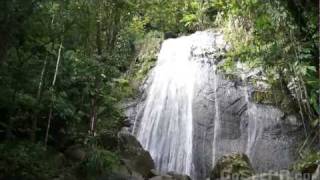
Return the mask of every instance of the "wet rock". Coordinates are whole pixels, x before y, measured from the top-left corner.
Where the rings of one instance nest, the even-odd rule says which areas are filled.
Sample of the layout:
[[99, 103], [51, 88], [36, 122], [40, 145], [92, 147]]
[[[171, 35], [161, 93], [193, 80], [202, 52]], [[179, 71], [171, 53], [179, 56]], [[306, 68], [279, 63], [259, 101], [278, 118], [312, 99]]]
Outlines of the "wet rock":
[[[190, 51], [191, 55], [191, 59], [195, 59], [201, 63], [201, 69], [197, 77], [201, 77], [194, 86], [194, 90], [192, 106], [192, 113], [193, 123], [192, 127], [193, 137], [192, 161], [194, 170], [192, 176], [196, 179], [203, 179], [210, 175], [210, 171], [212, 167], [212, 155], [216, 159], [221, 158], [224, 154], [235, 153], [235, 152], [248, 153], [253, 167], [259, 173], [271, 170], [280, 170], [286, 168], [298, 158], [296, 151], [297, 147], [304, 141], [303, 129], [301, 121], [296, 115], [268, 103], [254, 103], [254, 92], [260, 89], [255, 87], [242, 78], [241, 74], [244, 73], [251, 75], [247, 77], [258, 76], [263, 76], [260, 71], [244, 70], [239, 69], [239, 74], [224, 74], [223, 72], [215, 71], [214, 64], [222, 63], [224, 60], [219, 56], [228, 46], [214, 42], [220, 37], [219, 33], [211, 33], [213, 40], [204, 52], [197, 52], [198, 47]], [[131, 122], [135, 122], [135, 129], [139, 129], [145, 105], [145, 99], [149, 85], [152, 84], [152, 72], [140, 89], [143, 95], [135, 99], [135, 104], [125, 109]], [[271, 93], [273, 99], [279, 100], [279, 103], [284, 104], [284, 99], [277, 96]], [[211, 50], [212, 44], [215, 44], [215, 48]], [[262, 89], [266, 88], [265, 85], [261, 85]], [[216, 143], [212, 143], [215, 139]]]
[[151, 170], [155, 168], [155, 166], [151, 156], [149, 152], [144, 150], [141, 145], [135, 137], [129, 133], [125, 132], [120, 132], [118, 135], [119, 141], [119, 145], [120, 155], [124, 163], [129, 169], [138, 173], [142, 175], [143, 177], [148, 178], [153, 176]]
[[244, 154], [233, 154], [229, 155], [226, 155], [221, 158], [217, 161], [215, 166], [212, 171], [210, 176], [210, 180], [224, 179], [227, 180], [232, 179], [236, 176], [238, 178], [244, 178], [249, 177], [254, 174], [254, 171], [251, 165], [249, 158]]
[[[118, 136], [119, 146], [120, 151], [124, 152], [129, 149], [142, 149], [142, 147], [140, 143], [136, 138], [135, 136], [134, 136], [129, 132], [123, 129], [123, 130], [119, 132]], [[129, 151], [128, 153], [130, 153]]]

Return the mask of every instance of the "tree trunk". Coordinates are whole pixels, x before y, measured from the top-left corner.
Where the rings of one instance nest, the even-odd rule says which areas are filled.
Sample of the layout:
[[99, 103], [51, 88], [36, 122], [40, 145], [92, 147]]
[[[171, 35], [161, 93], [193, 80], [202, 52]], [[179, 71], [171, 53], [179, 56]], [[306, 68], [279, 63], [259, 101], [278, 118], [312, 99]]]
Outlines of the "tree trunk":
[[93, 136], [95, 136], [95, 131], [97, 116], [97, 102], [96, 95], [92, 98], [91, 103], [91, 108], [90, 123], [90, 129], [89, 134]]
[[[90, 116], [90, 120], [89, 135], [95, 136], [95, 133], [97, 117], [97, 107], [98, 109], [97, 97], [99, 93], [99, 89], [100, 81], [99, 74], [95, 76], [94, 82], [94, 94], [91, 98]], [[101, 19], [100, 14], [98, 14], [97, 18], [96, 29], [97, 27], [96, 34], [96, 45], [98, 57], [97, 61], [101, 60], [102, 52], [102, 45], [101, 26]]]
[[46, 146], [48, 141], [50, 128], [51, 126], [52, 117], [54, 101], [55, 101], [54, 89], [58, 72], [60, 63], [62, 47], [62, 43], [61, 41], [58, 53], [58, 55], [56, 63], [55, 71], [51, 88], [51, 104], [49, 112], [47, 125], [45, 139], [45, 146]]

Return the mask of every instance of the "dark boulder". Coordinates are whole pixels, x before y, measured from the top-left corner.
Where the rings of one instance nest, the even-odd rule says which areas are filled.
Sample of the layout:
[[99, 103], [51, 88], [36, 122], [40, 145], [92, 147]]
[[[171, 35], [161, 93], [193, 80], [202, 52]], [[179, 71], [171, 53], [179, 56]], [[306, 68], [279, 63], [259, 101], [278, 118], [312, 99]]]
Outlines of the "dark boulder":
[[150, 171], [155, 168], [155, 166], [152, 158], [149, 152], [144, 150], [139, 142], [134, 136], [127, 132], [126, 132], [121, 131], [118, 135], [119, 141], [119, 148], [120, 156], [125, 165], [132, 171], [136, 172], [141, 175], [145, 178], [149, 178], [153, 176], [153, 173]]
[[129, 132], [125, 130], [123, 130], [118, 133], [118, 137], [119, 147], [120, 151], [125, 151], [129, 149], [142, 149], [142, 147], [140, 143], [136, 138], [135, 136], [134, 136]]

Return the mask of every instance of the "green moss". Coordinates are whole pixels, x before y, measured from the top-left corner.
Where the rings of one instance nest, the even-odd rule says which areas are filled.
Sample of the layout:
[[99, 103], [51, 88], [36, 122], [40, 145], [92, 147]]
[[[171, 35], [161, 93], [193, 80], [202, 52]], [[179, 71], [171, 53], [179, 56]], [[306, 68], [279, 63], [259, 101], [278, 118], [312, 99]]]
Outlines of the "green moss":
[[278, 101], [282, 99], [273, 98], [275, 97], [273, 96], [279, 93], [276, 93], [268, 91], [263, 91], [265, 92], [259, 91], [255, 91], [253, 94], [253, 101], [257, 103], [264, 104], [277, 104], [281, 103]]
[[150, 70], [154, 67], [156, 62], [156, 58], [154, 57], [148, 57], [147, 59], [146, 57], [140, 66], [139, 64], [140, 68], [136, 74], [135, 76], [135, 80], [139, 81], [140, 83], [145, 78]]
[[135, 45], [137, 53], [135, 62], [133, 63], [131, 67], [130, 72], [127, 76], [128, 82], [129, 82], [131, 87], [136, 90], [147, 76], [149, 72], [155, 65], [159, 51], [160, 51], [161, 44], [164, 40], [164, 36], [162, 32], [152, 31], [154, 32], [150, 32], [144, 36], [144, 38], [136, 42]]
[[114, 93], [112, 94], [115, 94], [118, 99], [126, 98], [131, 97], [134, 95], [134, 90], [130, 83], [128, 79], [123, 78], [119, 78], [114, 80], [116, 84], [114, 89]]
[[264, 91], [258, 91], [253, 92], [252, 97], [253, 101], [256, 103], [262, 104], [271, 105], [275, 106], [279, 108], [286, 113], [291, 114], [296, 112], [297, 106], [292, 99], [290, 99], [289, 95], [284, 92], [280, 87], [276, 85], [271, 85], [273, 86], [269, 89]]
[[236, 175], [241, 178], [243, 178], [251, 176], [255, 173], [250, 163], [250, 161], [248, 157], [244, 154], [231, 154], [229, 155], [225, 155], [218, 160], [214, 168], [211, 173], [210, 178], [210, 180], [212, 180], [222, 178], [226, 178], [228, 179], [235, 175]]

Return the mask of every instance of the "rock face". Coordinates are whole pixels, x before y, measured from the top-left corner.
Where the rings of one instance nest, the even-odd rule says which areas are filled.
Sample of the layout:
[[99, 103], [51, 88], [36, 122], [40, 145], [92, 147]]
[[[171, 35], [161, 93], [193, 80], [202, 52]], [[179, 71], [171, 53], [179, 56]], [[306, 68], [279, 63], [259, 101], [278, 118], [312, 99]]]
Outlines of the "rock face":
[[145, 178], [151, 177], [153, 175], [152, 174], [151, 170], [155, 168], [154, 163], [151, 156], [150, 156], [149, 152], [144, 150], [141, 145], [134, 136], [127, 132], [120, 132], [118, 136], [119, 140], [119, 145], [120, 155], [124, 163], [130, 170], [130, 171], [134, 171], [140, 174]]
[[225, 154], [234, 153], [244, 153], [248, 155], [254, 169], [258, 172], [266, 172], [270, 170], [276, 170], [285, 169], [296, 160], [297, 156], [295, 151], [304, 137], [302, 128], [302, 124], [296, 116], [287, 114], [275, 106], [253, 103], [251, 94], [255, 89], [240, 78], [229, 79], [222, 73], [214, 74], [213, 70], [208, 72], [204, 71], [203, 77], [207, 77], [212, 80], [197, 85], [193, 106], [193, 139], [194, 146], [193, 150], [196, 179], [203, 179], [209, 173], [208, 171], [213, 165], [211, 164]]
[[226, 179], [226, 180], [230, 179], [230, 180], [234, 178], [234, 179], [238, 178], [243, 179], [251, 176], [255, 173], [251, 165], [249, 158], [244, 154], [232, 154], [230, 155], [226, 155], [219, 159], [216, 163], [210, 175], [210, 180]]
[[313, 180], [319, 180], [320, 178], [320, 165], [318, 165], [318, 167], [315, 173], [313, 174], [312, 179]]
[[[196, 60], [200, 69], [196, 75], [193, 88], [192, 101], [192, 144], [191, 148], [192, 160], [188, 167], [192, 167], [189, 175], [195, 180], [202, 180], [209, 176], [210, 171], [219, 158], [226, 154], [235, 153], [243, 153], [247, 155], [251, 162], [254, 170], [259, 173], [274, 170], [286, 169], [297, 157], [295, 151], [303, 136], [302, 122], [293, 114], [287, 114], [275, 106], [262, 104], [254, 103], [251, 95], [256, 89], [247, 81], [250, 77], [259, 73], [251, 71], [242, 74], [246, 74], [245, 78], [241, 77], [241, 72], [235, 77], [231, 79], [225, 74], [217, 71], [217, 64], [219, 64], [223, 53], [226, 48], [226, 44], [221, 43], [220, 39], [222, 35], [216, 32], [205, 31], [192, 35], [200, 37], [197, 43], [191, 46], [187, 53], [190, 61]], [[141, 123], [144, 112], [150, 86], [153, 82], [151, 77], [141, 87], [142, 91], [140, 99], [135, 99], [128, 109], [127, 114], [132, 123], [137, 134], [141, 128]], [[163, 141], [170, 141], [175, 137], [186, 138], [180, 134], [174, 137], [169, 135], [166, 139], [162, 138], [165, 133], [166, 128], [162, 128], [160, 133], [151, 134], [154, 136], [158, 134], [161, 140], [156, 142], [151, 139], [144, 142], [167, 144]], [[157, 158], [164, 162], [163, 157], [173, 157], [169, 155], [177, 146], [165, 146], [170, 150], [155, 152], [152, 158]], [[203, 36], [213, 39], [212, 43], [201, 45], [201, 48], [197, 47]], [[179, 162], [179, 155], [169, 161]], [[162, 113], [170, 112], [170, 107], [164, 107], [167, 111], [158, 111]], [[180, 50], [186, 51], [180, 46], [177, 51]], [[156, 109], [159, 103], [154, 103]], [[160, 166], [171, 163], [165, 162]], [[178, 107], [180, 102], [177, 98], [177, 103]], [[182, 131], [178, 129], [180, 131], [170, 131], [169, 133]], [[170, 171], [170, 167], [164, 168]], [[168, 103], [165, 106], [173, 105]], [[146, 128], [156, 128], [154, 127], [143, 127]], [[187, 98], [181, 98], [182, 101]]]

